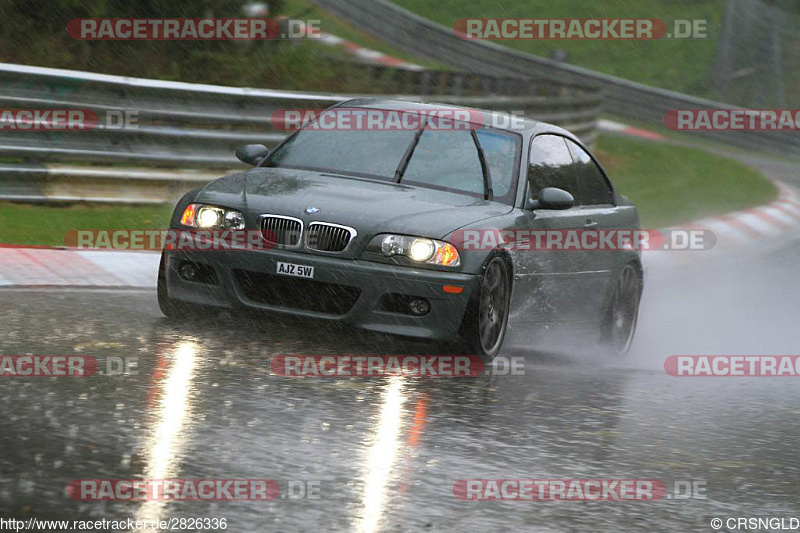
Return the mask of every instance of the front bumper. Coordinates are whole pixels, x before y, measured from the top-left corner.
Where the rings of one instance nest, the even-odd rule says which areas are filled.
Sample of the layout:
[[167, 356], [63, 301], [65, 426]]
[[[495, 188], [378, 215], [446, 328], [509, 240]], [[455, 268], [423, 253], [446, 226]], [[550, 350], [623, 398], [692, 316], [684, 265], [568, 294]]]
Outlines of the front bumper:
[[[392, 334], [448, 341], [456, 338], [471, 295], [478, 282], [476, 275], [418, 269], [359, 260], [331, 257], [274, 249], [267, 251], [240, 250], [230, 251], [166, 251], [165, 272], [169, 296], [177, 300], [230, 309], [249, 308], [302, 317], [337, 321], [368, 330]], [[242, 272], [276, 275], [278, 261], [314, 267], [314, 282], [354, 288], [361, 290], [352, 306], [345, 312], [325, 312], [293, 308], [289, 305], [271, 305], [254, 300], [240, 279]], [[398, 294], [426, 298], [430, 304], [430, 310], [424, 317], [387, 311], [381, 308], [382, 298], [388, 294]], [[187, 281], [179, 275], [178, 268], [185, 260], [214, 268], [216, 284]], [[460, 294], [444, 293], [444, 285], [456, 285], [464, 288]], [[287, 276], [279, 276], [289, 285], [311, 280]]]

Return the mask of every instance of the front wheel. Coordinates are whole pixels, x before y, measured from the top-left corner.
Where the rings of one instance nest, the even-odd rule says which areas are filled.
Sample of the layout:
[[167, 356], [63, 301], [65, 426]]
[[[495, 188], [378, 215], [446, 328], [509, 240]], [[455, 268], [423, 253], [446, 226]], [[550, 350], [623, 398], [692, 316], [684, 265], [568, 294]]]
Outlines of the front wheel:
[[157, 298], [160, 310], [166, 317], [174, 319], [185, 317], [188, 311], [187, 306], [169, 296], [166, 279], [166, 254], [162, 252], [159, 266], [157, 282]]
[[640, 270], [631, 262], [625, 266], [618, 276], [608, 313], [604, 321], [603, 330], [603, 341], [610, 351], [616, 354], [623, 355], [628, 352], [633, 341], [638, 320], [639, 305], [642, 292], [642, 278]]
[[466, 324], [466, 337], [472, 351], [490, 359], [494, 358], [499, 352], [503, 343], [507, 326], [511, 292], [510, 269], [508, 264], [501, 256], [494, 256], [485, 267], [480, 286], [477, 290], [477, 297], [473, 299], [468, 314]]
[[159, 307], [162, 313], [168, 318], [175, 320], [181, 320], [194, 317], [201, 318], [214, 316], [218, 312], [217, 308], [184, 302], [173, 298], [169, 296], [166, 278], [166, 253], [162, 252], [158, 273], [157, 284], [157, 298]]

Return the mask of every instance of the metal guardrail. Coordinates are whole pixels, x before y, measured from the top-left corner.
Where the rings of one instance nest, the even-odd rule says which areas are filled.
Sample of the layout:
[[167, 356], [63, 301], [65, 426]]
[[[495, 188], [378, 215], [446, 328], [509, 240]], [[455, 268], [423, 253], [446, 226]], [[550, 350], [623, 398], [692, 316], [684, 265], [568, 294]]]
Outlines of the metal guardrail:
[[[0, 164], [0, 199], [64, 201], [151, 202], [172, 200], [181, 192], [220, 175], [218, 169], [244, 168], [233, 155], [236, 147], [246, 143], [277, 144], [286, 134], [272, 127], [271, 114], [282, 109], [323, 109], [337, 102], [366, 95], [328, 94], [241, 88], [143, 79], [20, 65], [0, 64], [0, 109], [89, 109], [104, 118], [108, 112], [137, 112], [137, 128], [110, 128], [102, 123], [90, 130], [0, 131], [0, 157], [11, 158], [11, 163]], [[522, 111], [528, 116], [565, 126], [589, 144], [593, 143], [602, 97], [598, 91], [578, 85], [537, 82], [526, 85], [515, 79], [450, 72], [402, 71], [367, 65], [363, 74], [392, 87], [393, 80], [403, 79], [402, 87], [413, 94], [383, 97], [417, 100], [421, 99], [503, 111]], [[152, 171], [107, 167], [91, 167], [86, 164], [185, 169], [180, 171]], [[71, 161], [85, 166], [64, 166]]]
[[592, 145], [596, 139], [598, 118], [604, 101], [602, 92], [586, 85], [555, 82], [547, 80], [525, 79], [517, 77], [505, 77], [455, 71], [442, 71], [396, 68], [376, 65], [361, 65], [363, 75], [376, 90], [384, 93], [401, 92], [406, 95], [397, 98], [434, 100], [466, 107], [482, 108], [521, 114], [528, 117], [558, 125], [571, 131], [587, 144]]
[[[451, 29], [432, 22], [385, 0], [311, 0], [316, 4], [372, 35], [404, 51], [470, 72], [498, 76], [514, 76], [594, 86], [602, 89], [605, 97], [604, 109], [617, 115], [650, 123], [662, 125], [664, 116], [670, 109], [734, 109], [734, 106], [653, 87], [517, 51], [490, 42], [460, 39]], [[800, 154], [800, 134], [785, 132], [708, 131], [691, 133], [722, 142], [748, 148], [791, 154]]]
[[65, 70], [3, 64], [0, 68], [0, 107], [34, 109], [89, 109], [104, 117], [107, 112], [137, 111], [138, 128], [108, 129], [101, 124], [95, 129], [83, 131], [50, 131], [0, 132], [0, 155], [21, 158], [32, 161], [71, 161], [131, 164], [145, 166], [196, 166], [218, 168], [239, 165], [233, 154], [237, 146], [248, 143], [276, 144], [285, 134], [271, 129], [270, 116], [273, 111], [286, 108], [325, 108], [349, 97], [345, 95], [303, 93], [206, 85], [123, 77]]
[[[360, 63], [362, 64], [349, 64], [349, 68], [355, 70], [361, 69], [371, 84], [377, 85], [378, 93], [387, 91], [409, 94], [429, 95], [478, 96], [497, 95], [514, 96], [531, 95], [544, 96], [571, 96], [593, 94], [598, 92], [597, 88], [591, 85], [543, 79], [534, 77], [525, 78], [518, 75], [497, 75], [459, 70], [434, 70], [396, 66], [390, 66]], [[382, 83], [388, 81], [388, 86]]]

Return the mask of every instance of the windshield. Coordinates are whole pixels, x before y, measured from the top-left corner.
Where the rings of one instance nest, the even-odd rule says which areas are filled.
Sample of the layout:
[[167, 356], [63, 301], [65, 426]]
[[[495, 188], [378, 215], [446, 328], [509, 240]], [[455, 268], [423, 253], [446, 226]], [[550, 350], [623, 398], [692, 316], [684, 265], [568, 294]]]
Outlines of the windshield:
[[[410, 129], [322, 129], [312, 124], [296, 133], [276, 149], [265, 162], [265, 166], [293, 168], [345, 174], [384, 180], [396, 180], [399, 176], [402, 183], [450, 191], [482, 197], [486, 195], [487, 184], [491, 185], [494, 200], [513, 204], [520, 145], [519, 136], [513, 133], [469, 124], [444, 130], [427, 127], [422, 131]], [[484, 177], [484, 166], [488, 176]]]
[[339, 130], [333, 131], [306, 129], [297, 133], [277, 149], [269, 159], [267, 166], [298, 168], [344, 173], [392, 180], [408, 146], [415, 136], [415, 131], [368, 131], [364, 130], [348, 131]]

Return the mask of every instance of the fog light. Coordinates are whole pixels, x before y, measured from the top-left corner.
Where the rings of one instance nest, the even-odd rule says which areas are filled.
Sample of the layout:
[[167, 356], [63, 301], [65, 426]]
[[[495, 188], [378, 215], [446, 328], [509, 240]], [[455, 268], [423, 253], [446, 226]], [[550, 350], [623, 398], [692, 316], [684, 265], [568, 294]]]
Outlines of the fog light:
[[430, 303], [426, 299], [420, 298], [414, 298], [409, 302], [408, 307], [411, 313], [417, 316], [421, 316], [427, 314], [430, 310]]
[[199, 276], [199, 270], [195, 264], [190, 262], [185, 262], [180, 265], [179, 269], [179, 273], [181, 277], [189, 281], [196, 281]]

